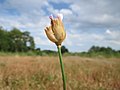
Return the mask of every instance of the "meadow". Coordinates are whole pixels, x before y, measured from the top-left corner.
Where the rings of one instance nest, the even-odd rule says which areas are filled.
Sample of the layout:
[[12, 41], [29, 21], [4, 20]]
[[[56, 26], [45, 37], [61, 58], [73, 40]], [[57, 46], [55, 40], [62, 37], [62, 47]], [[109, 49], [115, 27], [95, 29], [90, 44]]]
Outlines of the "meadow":
[[[62, 90], [62, 82], [60, 69], [59, 60], [57, 56], [51, 57], [53, 56], [19, 56], [15, 55], [17, 56], [0, 56], [0, 90]], [[65, 69], [67, 86], [67, 90], [120, 90], [120, 59], [118, 58], [106, 58], [102, 57], [96, 58], [91, 57], [91, 58], [86, 57], [74, 56], [64, 56], [63, 59]]]

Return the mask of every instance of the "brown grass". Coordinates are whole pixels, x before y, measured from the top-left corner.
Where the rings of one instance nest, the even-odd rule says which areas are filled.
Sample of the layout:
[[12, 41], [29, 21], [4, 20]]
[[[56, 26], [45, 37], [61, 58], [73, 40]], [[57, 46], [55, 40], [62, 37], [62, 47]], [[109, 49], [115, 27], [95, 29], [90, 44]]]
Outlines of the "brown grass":
[[[60, 70], [59, 61], [58, 57], [40, 57], [32, 56], [34, 57], [29, 56], [23, 57], [15, 56], [11, 56], [3, 57], [5, 56], [0, 56], [0, 90], [62, 90], [62, 85], [61, 74]], [[65, 70], [67, 82], [67, 90], [120, 90], [120, 59], [112, 58], [106, 59], [108, 58], [83, 58], [75, 56], [70, 56], [66, 57], [63, 57], [64, 62], [65, 66]]]

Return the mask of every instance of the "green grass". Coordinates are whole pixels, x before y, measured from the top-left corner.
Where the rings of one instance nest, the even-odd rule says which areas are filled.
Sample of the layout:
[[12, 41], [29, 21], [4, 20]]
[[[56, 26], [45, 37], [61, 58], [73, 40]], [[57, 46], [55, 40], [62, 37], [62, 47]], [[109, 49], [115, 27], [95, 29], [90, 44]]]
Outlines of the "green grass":
[[[120, 53], [119, 52], [115, 53], [111, 53], [99, 52], [94, 52], [88, 53], [88, 52], [74, 53], [68, 52], [70, 53], [64, 53], [63, 56], [76, 56], [85, 57], [96, 58], [94, 57], [99, 58], [120, 58]], [[52, 52], [46, 51], [37, 52], [33, 51], [30, 51], [26, 52], [13, 52], [15, 53], [11, 52], [0, 52], [0, 56], [50, 56], [51, 57], [52, 56], [56, 56], [54, 57], [58, 56], [57, 52], [51, 51]]]

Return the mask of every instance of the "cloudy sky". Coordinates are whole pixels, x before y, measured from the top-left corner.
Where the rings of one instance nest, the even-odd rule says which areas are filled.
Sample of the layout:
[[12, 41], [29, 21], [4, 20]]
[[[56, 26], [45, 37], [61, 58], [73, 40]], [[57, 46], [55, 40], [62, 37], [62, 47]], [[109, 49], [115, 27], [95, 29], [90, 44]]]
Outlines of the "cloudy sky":
[[67, 36], [66, 40], [62, 43], [70, 50], [68, 51], [76, 52], [85, 51], [89, 49], [92, 45], [96, 45], [103, 46], [107, 47], [107, 46], [111, 47], [116, 50], [120, 49], [120, 0], [0, 0], [0, 26], [2, 26], [6, 29], [10, 30], [11, 28], [16, 27], [22, 30], [23, 31], [29, 31], [34, 38], [36, 45], [36, 47], [40, 47], [43, 51], [43, 49], [47, 49], [56, 50], [56, 48], [54, 44], [48, 40], [45, 34], [44, 29], [44, 28], [50, 24], [49, 15], [53, 14], [56, 15], [57, 13], [61, 13], [65, 16], [63, 20], [65, 27], [67, 35]]

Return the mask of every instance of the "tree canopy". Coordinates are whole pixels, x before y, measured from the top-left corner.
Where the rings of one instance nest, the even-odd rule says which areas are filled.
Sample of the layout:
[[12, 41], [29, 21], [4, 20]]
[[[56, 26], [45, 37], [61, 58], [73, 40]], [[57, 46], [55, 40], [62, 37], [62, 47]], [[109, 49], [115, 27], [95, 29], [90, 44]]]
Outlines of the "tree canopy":
[[9, 52], [24, 52], [29, 50], [33, 50], [35, 47], [34, 39], [33, 38], [28, 31], [21, 32], [19, 29], [15, 28], [11, 29], [13, 30], [8, 31], [4, 29], [1, 27], [0, 28], [0, 51]]
[[61, 53], [63, 54], [69, 52], [67, 48], [64, 46], [62, 46], [61, 49]]

